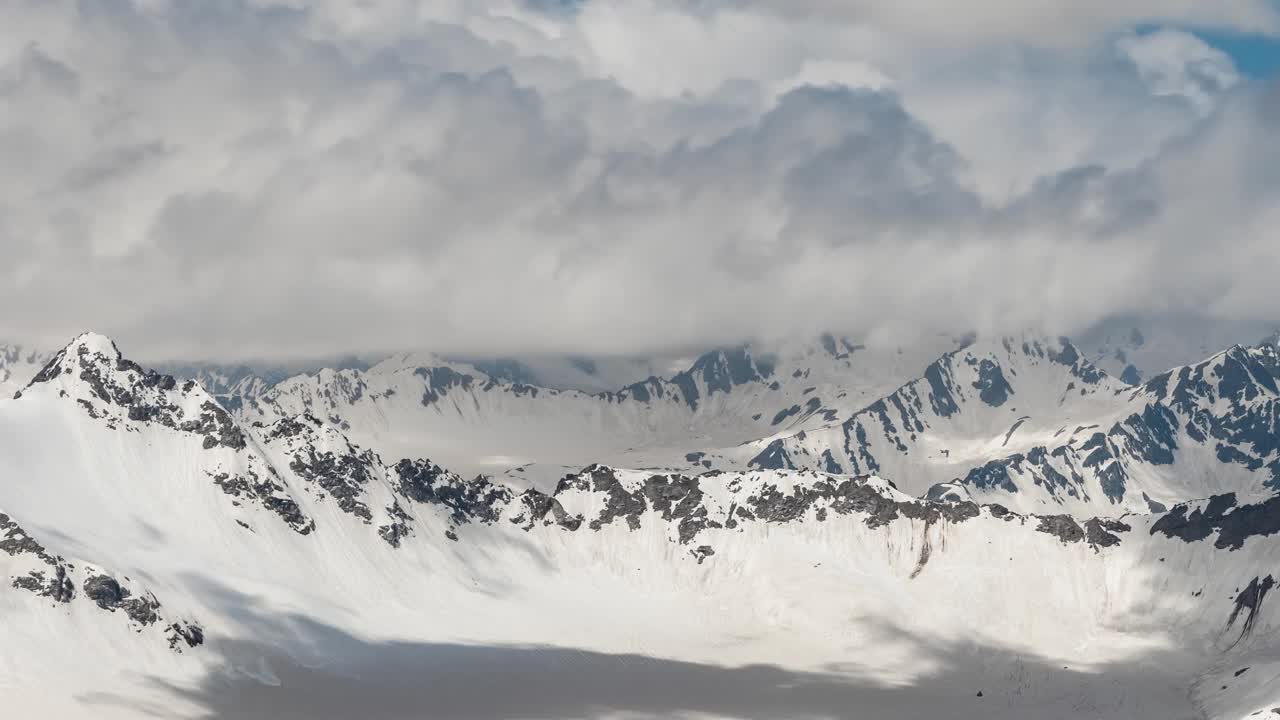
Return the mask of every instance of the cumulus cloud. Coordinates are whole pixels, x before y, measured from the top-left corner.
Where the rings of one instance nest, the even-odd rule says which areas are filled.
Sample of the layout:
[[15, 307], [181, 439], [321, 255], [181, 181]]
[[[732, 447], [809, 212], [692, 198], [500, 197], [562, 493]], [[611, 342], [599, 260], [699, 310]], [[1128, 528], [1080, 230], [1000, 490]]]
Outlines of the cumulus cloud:
[[[1229, 58], [1183, 30], [1134, 33], [1126, 25], [1153, 19], [1267, 31], [1275, 20], [1266, 3], [1169, 4], [1123, 11], [1088, 2], [1055, 21], [1072, 43], [1044, 37], [1048, 16], [1014, 8], [998, 28], [928, 45], [914, 39], [943, 32], [881, 3], [622, 2], [238, 0], [217, 3], [6, 0], [0, 37], [0, 152], [8, 170], [0, 179], [0, 302], [7, 308], [0, 334], [48, 343], [92, 326], [155, 358], [296, 357], [417, 348], [459, 353], [644, 353], [824, 330], [897, 336], [963, 329], [1074, 332], [1110, 315], [1176, 312], [1270, 320], [1280, 259], [1270, 233], [1279, 211], [1275, 91], [1240, 80]], [[976, 17], [1007, 4], [976, 3]]]

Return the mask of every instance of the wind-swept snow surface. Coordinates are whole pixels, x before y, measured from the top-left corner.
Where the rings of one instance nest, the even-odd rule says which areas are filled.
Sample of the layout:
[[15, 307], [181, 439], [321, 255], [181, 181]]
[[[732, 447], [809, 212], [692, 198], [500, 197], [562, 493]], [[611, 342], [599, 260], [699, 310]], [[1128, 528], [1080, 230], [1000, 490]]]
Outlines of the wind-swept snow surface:
[[[797, 385], [751, 354], [719, 354], [686, 380], [654, 380], [646, 411], [634, 410], [636, 388], [604, 397], [496, 383], [460, 368], [412, 363], [296, 379], [253, 414], [229, 412], [197, 384], [149, 373], [121, 356], [108, 339], [86, 334], [58, 354], [15, 399], [0, 404], [0, 695], [15, 716], [309, 718], [1243, 718], [1280, 708], [1279, 595], [1280, 505], [1268, 469], [1276, 458], [1275, 351], [1236, 348], [1135, 388], [1111, 380], [1060, 344], [980, 343], [945, 355], [918, 381], [900, 379], [876, 397], [900, 397], [922, 427], [897, 433], [913, 461], [852, 468], [853, 454], [836, 455], [832, 473], [794, 461], [852, 422], [875, 428], [878, 403], [898, 425], [891, 399], [841, 404], [825, 389], [813, 429], [776, 431], [792, 462], [766, 467], [756, 447], [680, 446], [727, 469], [683, 459], [683, 469], [634, 470], [589, 463], [550, 482], [522, 483], [456, 474], [432, 455], [410, 452], [416, 435], [471, 420], [513, 431], [558, 417], [573, 430], [604, 423], [585, 443], [643, 428], [654, 442], [716, 435], [719, 421], [698, 416], [712, 406], [729, 418]], [[1035, 447], [1081, 453], [1095, 433], [1125, 475], [1118, 502], [1089, 483], [1107, 472], [1081, 473], [1075, 503], [1018, 503], [1018, 494], [1049, 493], [1027, 470]], [[964, 440], [1024, 456], [1003, 497], [985, 493], [964, 473], [930, 500], [922, 495], [947, 475], [912, 455], [946, 444], [982, 459]], [[725, 436], [755, 428], [749, 414]], [[1075, 432], [1090, 417], [1099, 429]]]

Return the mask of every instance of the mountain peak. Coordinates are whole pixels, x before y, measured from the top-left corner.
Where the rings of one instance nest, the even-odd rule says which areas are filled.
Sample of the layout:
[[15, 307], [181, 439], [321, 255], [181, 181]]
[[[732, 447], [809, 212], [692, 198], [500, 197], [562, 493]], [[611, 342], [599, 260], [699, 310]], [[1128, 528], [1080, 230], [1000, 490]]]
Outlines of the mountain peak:
[[688, 370], [673, 376], [671, 382], [679, 387], [688, 405], [696, 411], [702, 393], [697, 385], [700, 378], [707, 397], [717, 392], [729, 393], [735, 386], [762, 381], [773, 374], [772, 364], [765, 361], [757, 362], [747, 344], [738, 347], [712, 350], [699, 357]]
[[115, 343], [105, 336], [94, 333], [86, 333], [77, 337], [53, 358], [15, 399], [38, 393], [56, 400], [74, 400], [92, 420], [104, 422], [113, 430], [125, 423], [154, 423], [182, 431], [203, 435], [206, 449], [218, 446], [239, 449], [245, 446], [245, 437], [226, 410], [192, 380], [180, 384], [173, 377], [147, 370], [122, 355]]
[[[76, 337], [52, 357], [39, 373], [31, 380], [23, 391], [16, 394], [15, 399], [36, 386], [57, 381], [64, 377], [87, 381], [95, 378], [101, 380], [103, 373], [130, 372], [147, 375], [139, 365], [125, 359], [114, 342], [107, 336], [87, 331]], [[70, 388], [60, 388], [66, 392]], [[173, 382], [171, 377], [168, 382]]]
[[75, 354], [94, 353], [114, 359], [119, 359], [121, 354], [115, 342], [107, 336], [96, 332], [88, 331], [77, 336], [65, 347], [64, 352], [74, 352]]

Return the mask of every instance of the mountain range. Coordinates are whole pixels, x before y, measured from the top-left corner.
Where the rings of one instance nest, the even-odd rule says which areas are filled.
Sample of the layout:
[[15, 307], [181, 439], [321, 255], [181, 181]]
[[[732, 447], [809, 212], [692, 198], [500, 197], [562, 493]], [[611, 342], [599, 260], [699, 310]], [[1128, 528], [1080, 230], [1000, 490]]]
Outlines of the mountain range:
[[1280, 618], [1270, 597], [1280, 570], [1280, 357], [1273, 343], [1232, 347], [1179, 367], [1111, 375], [1089, 351], [1062, 337], [942, 337], [914, 348], [876, 347], [832, 335], [781, 349], [744, 346], [708, 351], [682, 370], [609, 389], [537, 385], [538, 374], [513, 365], [413, 354], [295, 374], [200, 366], [153, 372], [126, 358], [110, 339], [90, 332], [52, 354], [5, 350], [0, 370], [14, 398], [0, 403], [0, 691], [11, 708], [58, 717], [506, 717], [1243, 718], [1280, 712]]

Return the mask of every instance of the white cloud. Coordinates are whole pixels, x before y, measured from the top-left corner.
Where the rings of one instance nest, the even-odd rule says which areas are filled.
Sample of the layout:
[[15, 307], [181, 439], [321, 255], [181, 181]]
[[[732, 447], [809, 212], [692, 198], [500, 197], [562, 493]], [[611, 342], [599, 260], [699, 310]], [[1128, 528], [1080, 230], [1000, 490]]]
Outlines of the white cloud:
[[[1069, 46], [1040, 38], [1022, 9], [994, 30], [934, 45], [908, 41], [935, 31], [885, 5], [809, 3], [806, 14], [746, 2], [692, 4], [637, 0], [550, 11], [524, 3], [227, 0], [223, 3], [7, 0], [0, 46], [0, 151], [8, 170], [0, 179], [0, 302], [8, 309], [0, 334], [53, 342], [88, 326], [112, 334], [149, 356], [296, 356], [415, 347], [457, 352], [648, 352], [803, 330], [908, 333], [947, 329], [1072, 331], [1109, 314], [1179, 310], [1262, 318], [1275, 302], [1272, 278], [1280, 264], [1268, 233], [1276, 214], [1274, 99], [1238, 79], [1228, 58], [1185, 32], [1118, 33], [1138, 16], [1088, 4], [1058, 24], [1091, 37]], [[1251, 3], [1237, 3], [1211, 19], [1189, 5], [1149, 14], [1240, 27], [1267, 21]], [[1003, 4], [978, 3], [976, 17]]]
[[1155, 95], [1185, 98], [1202, 111], [1208, 111], [1213, 107], [1216, 96], [1237, 84], [1240, 79], [1229, 56], [1186, 31], [1162, 30], [1144, 35], [1128, 35], [1118, 42], [1119, 49], [1130, 57], [1138, 68], [1140, 75]]

